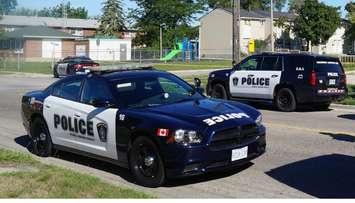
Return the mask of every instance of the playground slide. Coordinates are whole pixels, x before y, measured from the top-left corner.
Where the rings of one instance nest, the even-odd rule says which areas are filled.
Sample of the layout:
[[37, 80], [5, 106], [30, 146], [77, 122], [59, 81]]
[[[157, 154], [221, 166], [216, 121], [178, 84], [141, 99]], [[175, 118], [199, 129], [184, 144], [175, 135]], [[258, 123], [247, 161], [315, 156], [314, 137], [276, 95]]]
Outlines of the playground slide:
[[178, 54], [182, 52], [182, 50], [178, 50], [176, 49], [174, 50], [173, 50], [163, 58], [162, 57], [161, 61], [166, 61], [171, 60]]

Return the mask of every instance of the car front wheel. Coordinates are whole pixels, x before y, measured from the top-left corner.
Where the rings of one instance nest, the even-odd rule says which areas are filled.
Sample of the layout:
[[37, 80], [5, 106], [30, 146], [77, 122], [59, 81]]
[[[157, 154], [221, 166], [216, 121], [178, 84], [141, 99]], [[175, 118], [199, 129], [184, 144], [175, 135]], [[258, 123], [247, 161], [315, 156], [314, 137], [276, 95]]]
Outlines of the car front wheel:
[[51, 156], [53, 147], [51, 138], [46, 124], [44, 120], [40, 118], [36, 118], [31, 125], [31, 149], [32, 153], [38, 156], [45, 157]]
[[149, 138], [145, 137], [138, 137], [134, 142], [130, 151], [130, 168], [136, 179], [139, 184], [146, 187], [158, 187], [164, 184], [165, 180], [165, 170], [162, 158], [159, 153], [157, 146]]
[[211, 96], [213, 98], [222, 99], [226, 99], [226, 100], [228, 99], [228, 95], [226, 90], [224, 86], [220, 84], [217, 84], [213, 86]]

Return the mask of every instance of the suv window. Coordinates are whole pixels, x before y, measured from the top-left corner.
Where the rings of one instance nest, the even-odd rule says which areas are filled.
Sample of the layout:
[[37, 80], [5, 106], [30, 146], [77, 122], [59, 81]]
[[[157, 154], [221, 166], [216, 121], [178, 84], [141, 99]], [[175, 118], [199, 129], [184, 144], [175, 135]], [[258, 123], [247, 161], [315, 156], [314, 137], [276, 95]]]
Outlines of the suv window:
[[342, 67], [340, 63], [335, 61], [323, 61], [317, 60], [319, 61], [316, 61], [315, 71], [318, 72], [334, 72], [343, 73], [343, 71]]
[[75, 101], [77, 101], [79, 97], [82, 80], [80, 79], [74, 79], [76, 80], [72, 80], [61, 83], [55, 86], [54, 86], [52, 94], [54, 96], [60, 97], [64, 99]]
[[248, 58], [248, 59], [240, 64], [240, 70], [258, 70], [261, 64], [262, 57], [260, 56], [255, 56]]
[[81, 97], [81, 102], [87, 104], [91, 104], [95, 99], [98, 100], [102, 101], [113, 102], [113, 97], [111, 93], [110, 89], [106, 81], [105, 80], [96, 78], [97, 79], [87, 79], [84, 85]]
[[262, 67], [261, 70], [270, 71], [281, 71], [282, 69], [282, 57], [274, 56], [265, 56], [263, 59]]

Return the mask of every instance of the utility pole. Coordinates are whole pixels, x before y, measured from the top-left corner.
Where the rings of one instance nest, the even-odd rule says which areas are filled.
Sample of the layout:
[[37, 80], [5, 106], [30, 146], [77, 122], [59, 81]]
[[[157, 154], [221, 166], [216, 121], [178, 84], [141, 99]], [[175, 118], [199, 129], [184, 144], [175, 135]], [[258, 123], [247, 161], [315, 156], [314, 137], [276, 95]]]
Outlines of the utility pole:
[[274, 38], [273, 33], [274, 27], [273, 22], [274, 24], [274, 4], [273, 0], [271, 0], [270, 7], [270, 17], [271, 15], [270, 20], [271, 20], [270, 25], [270, 29], [271, 33], [270, 38], [271, 36], [271, 45], [270, 43], [271, 48], [271, 52], [274, 52]]
[[162, 23], [160, 26], [160, 57], [162, 60], [163, 56], [163, 32]]
[[233, 0], [233, 33], [232, 37], [233, 43], [233, 65], [234, 65], [240, 62], [241, 55], [240, 52], [240, 0]]

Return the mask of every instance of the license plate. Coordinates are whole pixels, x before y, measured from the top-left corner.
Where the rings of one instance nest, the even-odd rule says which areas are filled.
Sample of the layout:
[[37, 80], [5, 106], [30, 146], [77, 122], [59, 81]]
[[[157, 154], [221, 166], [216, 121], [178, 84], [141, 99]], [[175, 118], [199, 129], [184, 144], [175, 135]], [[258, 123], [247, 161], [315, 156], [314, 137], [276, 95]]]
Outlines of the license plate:
[[336, 79], [330, 79], [329, 81], [329, 85], [336, 85]]
[[236, 149], [232, 150], [232, 154], [231, 159], [232, 163], [234, 161], [240, 160], [246, 158], [247, 158], [248, 154], [248, 146], [245, 147], [240, 149]]

